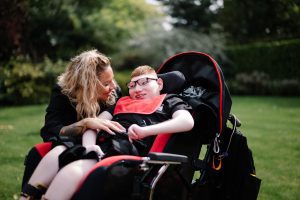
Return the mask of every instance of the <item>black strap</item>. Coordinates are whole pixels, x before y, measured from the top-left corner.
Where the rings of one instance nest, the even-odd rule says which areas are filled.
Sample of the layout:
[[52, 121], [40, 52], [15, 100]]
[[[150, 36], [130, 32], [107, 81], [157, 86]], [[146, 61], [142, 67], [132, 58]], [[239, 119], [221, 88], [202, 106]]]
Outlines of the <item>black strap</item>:
[[25, 184], [20, 195], [20, 196], [31, 199], [40, 199], [42, 195], [46, 192], [47, 188], [43, 187], [45, 186], [39, 185], [37, 187], [33, 186], [30, 184]]
[[98, 140], [102, 140], [104, 141], [98, 143], [105, 154], [103, 158], [104, 158], [117, 155], [139, 155], [139, 153], [138, 149], [135, 145], [143, 146], [141, 147], [145, 148], [145, 147], [142, 141], [134, 141], [134, 144], [129, 141], [127, 133], [117, 133], [114, 135], [109, 134], [103, 131], [102, 131], [98, 133]]
[[63, 145], [67, 147], [68, 148], [70, 148], [74, 146], [76, 142], [76, 138], [71, 138], [73, 137], [58, 135], [60, 136], [55, 136], [50, 138], [48, 141], [52, 142], [53, 144], [52, 148], [59, 145]]
[[86, 148], [81, 145], [76, 145], [72, 147], [67, 149], [59, 155], [59, 169], [74, 161], [82, 159], [93, 159], [97, 161], [99, 161], [99, 157], [97, 153], [95, 151], [91, 151], [87, 153], [86, 152]]
[[59, 155], [59, 167], [60, 169], [70, 163], [81, 158], [81, 157], [84, 153], [86, 149], [82, 146], [80, 145], [76, 145], [72, 147], [67, 149]]
[[203, 160], [197, 159], [195, 160], [194, 161], [194, 166], [196, 170], [211, 170], [211, 168], [208, 163]]

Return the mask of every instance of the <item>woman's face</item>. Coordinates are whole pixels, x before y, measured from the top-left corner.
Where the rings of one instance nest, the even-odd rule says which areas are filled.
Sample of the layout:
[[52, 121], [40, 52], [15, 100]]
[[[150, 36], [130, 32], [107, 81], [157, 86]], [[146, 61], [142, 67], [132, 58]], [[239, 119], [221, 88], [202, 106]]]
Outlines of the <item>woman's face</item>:
[[109, 67], [105, 69], [105, 70], [101, 72], [99, 76], [99, 80], [102, 86], [100, 86], [98, 90], [99, 92], [99, 100], [105, 102], [108, 98], [110, 95], [112, 91], [116, 89], [116, 84], [114, 80], [114, 76], [112, 68], [109, 65]]

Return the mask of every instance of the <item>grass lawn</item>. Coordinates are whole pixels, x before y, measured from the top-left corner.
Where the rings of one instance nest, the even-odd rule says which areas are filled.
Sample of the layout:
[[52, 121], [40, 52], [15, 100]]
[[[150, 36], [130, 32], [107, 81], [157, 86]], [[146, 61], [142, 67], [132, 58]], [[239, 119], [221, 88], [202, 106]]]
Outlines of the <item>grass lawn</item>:
[[233, 99], [233, 104], [232, 113], [234, 113], [238, 116], [242, 123], [241, 131], [248, 137], [249, 146], [253, 151], [256, 168], [258, 177], [262, 179], [262, 183], [260, 192], [259, 199], [264, 200], [278, 200], [293, 200], [300, 199], [300, 169], [299, 165], [300, 161], [300, 98], [290, 98], [260, 97], [256, 98], [250, 97], [238, 97]]
[[[257, 172], [257, 176], [262, 179], [262, 183], [260, 193], [258, 199], [263, 200], [293, 200], [300, 199], [300, 169], [299, 165], [300, 161], [300, 98], [262, 97], [234, 97], [232, 111], [242, 122], [241, 130], [248, 139], [248, 145], [253, 151]], [[43, 125], [45, 105], [32, 106], [0, 108], [0, 172], [1, 176], [0, 183], [0, 199], [17, 199], [20, 190], [20, 186], [24, 168], [23, 164], [24, 158], [29, 149], [35, 144], [41, 141], [39, 134], [39, 130]]]

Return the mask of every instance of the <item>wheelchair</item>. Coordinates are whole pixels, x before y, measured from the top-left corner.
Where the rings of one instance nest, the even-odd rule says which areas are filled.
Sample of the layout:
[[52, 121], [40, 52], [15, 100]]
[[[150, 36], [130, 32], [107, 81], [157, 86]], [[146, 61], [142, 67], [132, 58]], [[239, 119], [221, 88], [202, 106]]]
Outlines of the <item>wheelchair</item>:
[[[164, 87], [161, 93], [176, 93], [193, 108], [192, 116], [195, 122], [194, 128], [189, 132], [182, 134], [174, 133], [164, 134], [156, 136], [155, 140], [147, 156], [120, 155], [108, 157], [100, 161], [91, 169], [86, 178], [82, 181], [72, 199], [104, 199], [165, 200], [226, 199], [230, 200], [237, 199], [256, 199], [258, 195], [261, 181], [256, 175], [254, 163], [251, 151], [248, 146], [246, 138], [237, 128], [242, 124], [234, 115], [230, 113], [232, 102], [230, 94], [225, 82], [222, 70], [214, 59], [205, 53], [189, 51], [177, 54], [166, 60], [157, 70], [158, 76], [164, 80]], [[41, 159], [52, 148], [53, 142], [46, 142], [37, 145], [31, 149], [25, 162], [25, 168], [22, 185], [26, 183]], [[199, 159], [200, 151], [204, 151], [204, 159]]]

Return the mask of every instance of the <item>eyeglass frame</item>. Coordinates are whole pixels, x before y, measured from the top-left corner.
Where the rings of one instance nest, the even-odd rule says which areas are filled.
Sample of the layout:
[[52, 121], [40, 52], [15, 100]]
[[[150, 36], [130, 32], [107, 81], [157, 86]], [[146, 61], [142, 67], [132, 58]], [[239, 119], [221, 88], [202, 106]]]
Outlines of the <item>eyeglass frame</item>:
[[[148, 84], [149, 82], [149, 80], [153, 80], [157, 81], [159, 79], [157, 78], [144, 77], [144, 78], [141, 78], [135, 81], [131, 81], [126, 84], [126, 85], [128, 89], [132, 89], [136, 87], [137, 83], [139, 86], [144, 86]], [[145, 84], [139, 83], [140, 80], [145, 80], [143, 79], [147, 79], [146, 80]], [[134, 83], [134, 85], [135, 86], [131, 87], [128, 85], [132, 83]]]

